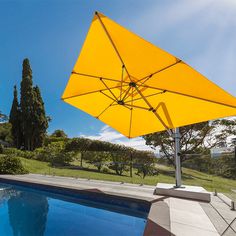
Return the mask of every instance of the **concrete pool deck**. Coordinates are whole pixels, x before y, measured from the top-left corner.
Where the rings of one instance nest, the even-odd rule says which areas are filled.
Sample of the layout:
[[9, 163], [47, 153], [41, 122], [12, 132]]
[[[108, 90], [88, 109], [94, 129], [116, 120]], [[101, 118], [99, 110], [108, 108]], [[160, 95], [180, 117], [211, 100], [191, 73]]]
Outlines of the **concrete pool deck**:
[[155, 186], [141, 185], [115, 182], [81, 179], [66, 177], [51, 176], [35, 174], [28, 174], [26, 175], [0, 175], [0, 182], [9, 181], [15, 181], [32, 185], [37, 185], [63, 189], [73, 191], [73, 192], [80, 191], [96, 192], [110, 196], [115, 196], [130, 199], [149, 202], [151, 206], [147, 221], [146, 227], [144, 232], [144, 236], [154, 236], [158, 235], [165, 236], [201, 236], [216, 236], [220, 235], [229, 236], [236, 236], [236, 211], [231, 211], [227, 203], [219, 197], [211, 195], [211, 202], [209, 203], [158, 195], [154, 195]]

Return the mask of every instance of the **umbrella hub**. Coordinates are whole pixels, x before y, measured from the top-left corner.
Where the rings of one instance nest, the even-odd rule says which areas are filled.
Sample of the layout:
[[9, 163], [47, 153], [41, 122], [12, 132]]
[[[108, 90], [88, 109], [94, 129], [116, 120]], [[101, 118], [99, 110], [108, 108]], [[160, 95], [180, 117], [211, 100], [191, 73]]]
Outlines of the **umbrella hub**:
[[131, 87], [136, 87], [136, 83], [134, 82], [130, 82], [129, 85]]
[[125, 104], [123, 100], [119, 100], [116, 102], [120, 105], [125, 105]]

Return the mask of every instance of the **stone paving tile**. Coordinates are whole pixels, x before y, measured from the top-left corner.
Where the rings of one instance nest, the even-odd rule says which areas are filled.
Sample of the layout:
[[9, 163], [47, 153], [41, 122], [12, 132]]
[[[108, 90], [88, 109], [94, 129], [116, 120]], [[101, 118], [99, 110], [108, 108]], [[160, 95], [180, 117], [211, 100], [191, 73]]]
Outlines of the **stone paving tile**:
[[175, 222], [174, 221], [171, 225], [171, 232], [176, 236], [219, 236], [219, 234], [215, 231], [209, 231], [199, 228], [183, 224]]
[[225, 221], [215, 210], [210, 204], [206, 203], [200, 203], [201, 206], [209, 218], [220, 235], [224, 232], [228, 225]]
[[[234, 211], [230, 210], [229, 204], [220, 198], [216, 196], [212, 196], [212, 200], [210, 204], [200, 203], [200, 204], [214, 225], [217, 230], [220, 234], [221, 235], [232, 235], [236, 236], [236, 221], [232, 223], [233, 219], [235, 219], [236, 217], [236, 211]], [[231, 228], [229, 228], [226, 233], [225, 231], [232, 222]], [[222, 193], [221, 196], [222, 198]]]
[[236, 230], [236, 220], [231, 224], [231, 226], [235, 232]]
[[236, 234], [230, 227], [228, 230], [227, 228], [227, 231], [221, 236], [235, 236]]
[[208, 232], [217, 233], [217, 232], [214, 226], [198, 202], [194, 201], [186, 200], [182, 199], [170, 198], [170, 213], [171, 225], [171, 229], [174, 234], [176, 234], [177, 233], [173, 230], [176, 228], [176, 224], [177, 222], [177, 226], [181, 226], [178, 224], [185, 225], [181, 227], [184, 227], [196, 228], [198, 230], [196, 231]]
[[221, 199], [216, 196], [212, 196], [212, 200], [211, 203], [212, 207], [214, 207], [219, 213], [227, 222], [229, 224], [231, 223], [236, 216], [236, 211], [231, 211], [229, 206], [222, 201]]

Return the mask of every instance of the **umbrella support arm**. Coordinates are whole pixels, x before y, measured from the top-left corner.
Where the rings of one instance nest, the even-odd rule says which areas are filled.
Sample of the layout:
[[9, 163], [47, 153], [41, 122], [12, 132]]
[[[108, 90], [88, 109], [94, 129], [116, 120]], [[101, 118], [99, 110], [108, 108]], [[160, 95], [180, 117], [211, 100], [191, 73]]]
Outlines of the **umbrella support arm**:
[[165, 128], [170, 136], [172, 136], [173, 133], [172, 132], [170, 129], [161, 118], [154, 108], [152, 106], [145, 97], [142, 93], [137, 87], [135, 83], [135, 86], [133, 86], [144, 101], [148, 106], [149, 107], [149, 111], [152, 112], [153, 112], [153, 113]]
[[172, 137], [174, 138], [175, 146], [174, 150], [175, 164], [175, 173], [176, 181], [175, 188], [177, 188], [181, 187], [181, 170], [180, 153], [180, 135], [179, 128], [175, 128], [174, 132]]

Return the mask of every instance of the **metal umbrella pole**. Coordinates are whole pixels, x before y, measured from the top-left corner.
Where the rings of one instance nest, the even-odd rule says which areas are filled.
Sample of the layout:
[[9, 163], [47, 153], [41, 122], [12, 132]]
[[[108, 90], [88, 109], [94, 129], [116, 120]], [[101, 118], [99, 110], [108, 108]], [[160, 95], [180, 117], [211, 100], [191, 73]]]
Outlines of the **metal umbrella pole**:
[[177, 188], [181, 187], [181, 170], [180, 153], [180, 135], [179, 128], [175, 128], [173, 136], [174, 136], [175, 148], [174, 152], [175, 162], [175, 171], [176, 183], [175, 187]]

